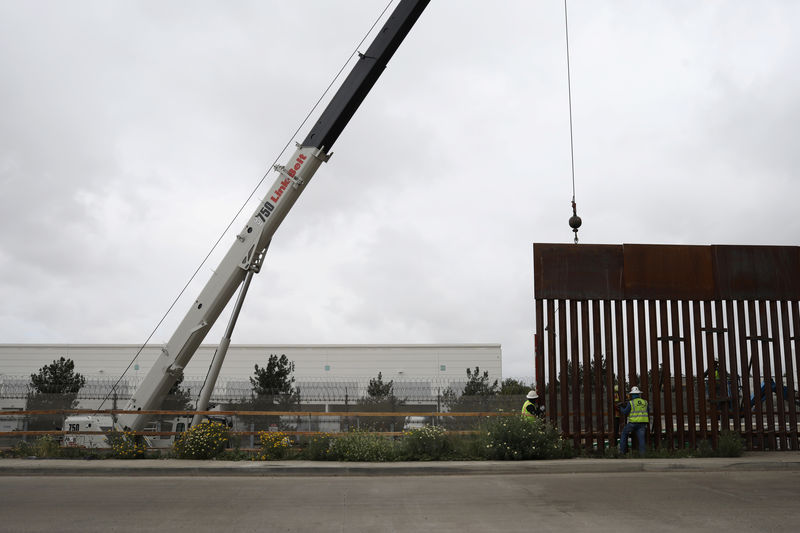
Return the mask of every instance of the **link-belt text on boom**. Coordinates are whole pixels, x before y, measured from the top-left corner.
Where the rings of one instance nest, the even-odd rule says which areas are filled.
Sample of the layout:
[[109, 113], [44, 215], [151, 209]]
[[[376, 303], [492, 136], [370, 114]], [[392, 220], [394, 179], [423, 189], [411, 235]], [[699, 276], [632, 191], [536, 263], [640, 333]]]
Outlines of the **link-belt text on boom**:
[[[268, 201], [266, 201], [256, 216], [263, 224], [274, 209], [274, 205]], [[279, 199], [291, 182], [288, 178], [281, 181], [279, 186], [270, 198], [271, 201], [277, 203]], [[300, 169], [307, 158], [307, 156], [300, 154], [297, 158], [293, 167], [287, 170], [287, 174], [291, 177], [295, 177], [297, 171]]]
[[295, 164], [294, 164], [293, 168], [289, 168], [287, 172], [289, 176], [294, 177], [297, 171], [300, 169], [307, 157], [301, 153], [296, 160]]

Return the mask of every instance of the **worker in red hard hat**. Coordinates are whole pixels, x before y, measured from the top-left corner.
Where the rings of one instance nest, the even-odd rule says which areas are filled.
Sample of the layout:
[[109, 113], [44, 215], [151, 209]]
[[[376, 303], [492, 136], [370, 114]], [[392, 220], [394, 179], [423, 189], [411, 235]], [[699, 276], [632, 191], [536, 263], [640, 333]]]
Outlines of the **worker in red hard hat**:
[[635, 433], [638, 443], [640, 457], [645, 455], [645, 436], [649, 423], [649, 405], [646, 399], [641, 398], [642, 392], [636, 385], [630, 391], [631, 400], [627, 402], [621, 407], [620, 412], [623, 416], [628, 416], [628, 421], [622, 431], [619, 447], [620, 453], [624, 455], [627, 451], [627, 439], [633, 433]]
[[534, 417], [537, 416], [544, 419], [545, 413], [544, 407], [541, 403], [538, 395], [535, 390], [532, 390], [527, 393], [525, 402], [522, 408], [522, 415]]

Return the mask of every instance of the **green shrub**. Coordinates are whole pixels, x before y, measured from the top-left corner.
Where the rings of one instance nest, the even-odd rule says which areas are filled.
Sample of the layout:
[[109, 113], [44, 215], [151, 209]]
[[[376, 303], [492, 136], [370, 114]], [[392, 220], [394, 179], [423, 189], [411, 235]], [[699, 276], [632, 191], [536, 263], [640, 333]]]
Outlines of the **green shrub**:
[[308, 460], [332, 460], [331, 451], [331, 446], [334, 439], [331, 435], [325, 433], [320, 435], [314, 435], [311, 439], [304, 443], [303, 449], [300, 453], [300, 458]]
[[111, 449], [111, 457], [121, 459], [130, 459], [141, 458], [145, 457], [146, 445], [141, 437], [137, 437], [132, 432], [122, 431], [124, 432], [114, 431], [110, 431], [105, 438]]
[[60, 456], [60, 446], [57, 440], [52, 436], [46, 435], [38, 438], [33, 444], [32, 449], [33, 455], [39, 458], [54, 458]]
[[[664, 459], [687, 458], [698, 456], [698, 451], [688, 447], [678, 448], [680, 447], [669, 448], [667, 442], [662, 442], [660, 447], [655, 448], [650, 445], [647, 446], [645, 456], [643, 457], [650, 459]], [[641, 458], [635, 448], [631, 448], [626, 455], [619, 455], [620, 458]], [[709, 445], [709, 449], [713, 454], [713, 449], [712, 451]]]
[[31, 442], [21, 441], [15, 446], [10, 455], [18, 457], [56, 458], [60, 456], [60, 446], [54, 437], [48, 435], [44, 435]]
[[216, 421], [210, 421], [206, 419], [199, 424], [182, 433], [175, 442], [173, 446], [173, 452], [176, 457], [183, 459], [208, 459], [213, 458], [221, 454], [224, 450], [230, 435], [227, 426], [220, 422]]
[[536, 417], [522, 416], [511, 416], [507, 417], [497, 417], [489, 421], [487, 425], [487, 432], [488, 442], [486, 446], [488, 458], [501, 460], [551, 459], [571, 456], [571, 447], [561, 439], [555, 428]]
[[285, 459], [291, 450], [291, 441], [289, 437], [286, 433], [281, 432], [259, 431], [258, 435], [260, 443], [260, 450], [253, 459], [262, 461], [269, 460], [274, 460]]
[[390, 461], [395, 458], [395, 452], [393, 442], [386, 438], [379, 435], [372, 434], [362, 431], [355, 431], [333, 439], [330, 448], [330, 455], [332, 460], [347, 461], [362, 461], [375, 462]]
[[484, 430], [476, 434], [458, 435], [451, 435], [449, 439], [453, 447], [453, 459], [470, 460], [487, 460], [487, 446], [489, 441], [487, 436], [487, 432]]
[[255, 460], [255, 455], [251, 452], [242, 450], [238, 448], [233, 449], [228, 449], [224, 450], [214, 458], [218, 460], [235, 461]]
[[744, 441], [739, 433], [731, 430], [724, 430], [719, 433], [718, 455], [722, 457], [740, 457], [744, 451]]
[[425, 427], [410, 430], [403, 433], [400, 443], [401, 453], [401, 458], [409, 460], [438, 460], [452, 455], [454, 450], [452, 442], [448, 437], [444, 428], [440, 426], [423, 426]]
[[697, 457], [711, 457], [715, 455], [715, 452], [712, 445], [710, 441], [704, 439], [698, 441], [697, 445], [696, 454]]
[[30, 457], [35, 456], [32, 447], [32, 443], [25, 441], [19, 441], [15, 446], [3, 454], [8, 457]]

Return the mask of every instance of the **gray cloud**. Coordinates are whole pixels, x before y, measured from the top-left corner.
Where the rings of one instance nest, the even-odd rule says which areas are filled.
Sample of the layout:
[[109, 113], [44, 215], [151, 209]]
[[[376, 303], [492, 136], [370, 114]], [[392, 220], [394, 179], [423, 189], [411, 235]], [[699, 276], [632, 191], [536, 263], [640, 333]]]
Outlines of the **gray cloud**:
[[[142, 342], [378, 13], [377, 3], [356, 1], [297, 4], [279, 2], [164, 2], [0, 3], [0, 186], [0, 294], [0, 342]], [[532, 375], [532, 242], [568, 242], [571, 188], [562, 4], [520, 1], [498, 2], [432, 2], [336, 145], [334, 157], [321, 170], [277, 234], [264, 269], [252, 286], [234, 342], [502, 342], [505, 375]], [[800, 191], [797, 169], [799, 7], [792, 2], [708, 4], [692, 2], [602, 3], [572, 0], [570, 6], [576, 180], [582, 242], [739, 243], [796, 245], [800, 228], [793, 208]], [[165, 341], [233, 238], [230, 233], [154, 339]], [[207, 339], [216, 342], [219, 326]]]

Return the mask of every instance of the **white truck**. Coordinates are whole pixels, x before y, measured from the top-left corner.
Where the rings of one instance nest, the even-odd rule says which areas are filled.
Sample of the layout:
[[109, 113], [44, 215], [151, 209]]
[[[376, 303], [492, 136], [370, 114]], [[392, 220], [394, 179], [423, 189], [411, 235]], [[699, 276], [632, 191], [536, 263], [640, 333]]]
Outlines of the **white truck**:
[[[163, 349], [161, 354], [125, 407], [125, 411], [140, 411], [159, 410], [172, 385], [182, 376], [183, 370], [237, 289], [241, 288], [227, 327], [212, 361], [208, 376], [199, 396], [195, 410], [205, 411], [233, 333], [236, 321], [253, 274], [259, 272], [272, 237], [321, 164], [330, 160], [332, 146], [382, 73], [390, 59], [431, 0], [401, 0], [364, 54], [359, 53], [359, 59], [302, 143], [298, 143], [295, 151], [285, 165], [275, 165], [277, 176], [272, 187], [238, 235], [227, 253]], [[69, 431], [91, 431], [95, 428], [111, 428], [107, 420], [92, 416], [72, 416], [65, 419], [66, 440], [87, 447], [104, 442], [103, 435], [69, 435]], [[148, 422], [149, 416], [135, 413], [118, 415], [114, 428], [118, 430], [143, 431]], [[191, 423], [197, 424], [202, 417], [196, 416]]]
[[94, 448], [106, 447], [105, 438], [101, 435], [83, 433], [100, 431], [107, 433], [113, 429], [113, 418], [109, 415], [76, 415], [67, 417], [64, 426], [66, 433], [61, 443], [62, 446], [69, 447]]

